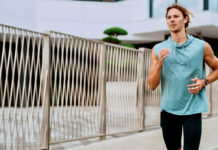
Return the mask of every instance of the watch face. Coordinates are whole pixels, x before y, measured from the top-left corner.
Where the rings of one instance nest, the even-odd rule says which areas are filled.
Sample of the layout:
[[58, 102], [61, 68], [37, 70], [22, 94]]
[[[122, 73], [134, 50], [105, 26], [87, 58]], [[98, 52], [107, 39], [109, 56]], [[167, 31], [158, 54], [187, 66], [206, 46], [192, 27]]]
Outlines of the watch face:
[[209, 82], [206, 78], [206, 84], [208, 85]]
[[208, 85], [209, 82], [206, 78], [205, 81], [205, 86]]

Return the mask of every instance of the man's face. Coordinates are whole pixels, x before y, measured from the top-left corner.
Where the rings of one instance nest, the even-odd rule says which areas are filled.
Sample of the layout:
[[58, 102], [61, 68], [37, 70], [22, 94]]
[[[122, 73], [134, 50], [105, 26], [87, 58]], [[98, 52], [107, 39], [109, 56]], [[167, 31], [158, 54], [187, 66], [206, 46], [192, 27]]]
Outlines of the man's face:
[[171, 32], [175, 32], [176, 33], [180, 31], [185, 29], [185, 24], [187, 21], [183, 16], [182, 12], [180, 10], [173, 8], [169, 10], [167, 15], [167, 19], [166, 17], [168, 27]]

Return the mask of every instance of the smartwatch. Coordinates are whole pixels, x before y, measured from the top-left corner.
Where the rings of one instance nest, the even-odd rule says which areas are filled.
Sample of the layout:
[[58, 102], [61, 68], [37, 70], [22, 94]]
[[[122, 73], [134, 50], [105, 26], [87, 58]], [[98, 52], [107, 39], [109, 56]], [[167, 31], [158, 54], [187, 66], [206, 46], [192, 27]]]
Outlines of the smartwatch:
[[205, 78], [204, 77], [205, 85], [206, 87], [209, 83], [209, 80]]

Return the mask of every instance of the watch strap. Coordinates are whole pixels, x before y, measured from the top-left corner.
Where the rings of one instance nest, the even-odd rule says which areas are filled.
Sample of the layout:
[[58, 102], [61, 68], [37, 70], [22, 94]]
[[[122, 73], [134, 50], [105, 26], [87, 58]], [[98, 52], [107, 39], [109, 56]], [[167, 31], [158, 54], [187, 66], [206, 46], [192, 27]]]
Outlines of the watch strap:
[[208, 79], [204, 78], [205, 84], [206, 87], [209, 83]]

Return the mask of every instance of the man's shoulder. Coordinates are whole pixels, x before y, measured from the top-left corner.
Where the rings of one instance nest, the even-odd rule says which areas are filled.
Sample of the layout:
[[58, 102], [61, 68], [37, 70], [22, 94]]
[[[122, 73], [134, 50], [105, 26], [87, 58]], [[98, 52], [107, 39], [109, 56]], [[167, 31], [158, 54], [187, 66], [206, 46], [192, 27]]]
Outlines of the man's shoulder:
[[154, 45], [154, 48], [153, 46], [156, 56], [158, 55], [158, 54], [162, 49], [167, 47], [167, 41], [166, 40], [161, 42], [160, 42]]
[[158, 43], [154, 45], [154, 48], [157, 49], [165, 47], [167, 43], [167, 40], [165, 40], [163, 41]]
[[199, 38], [193, 36], [194, 41], [200, 43], [205, 44], [205, 41]]

